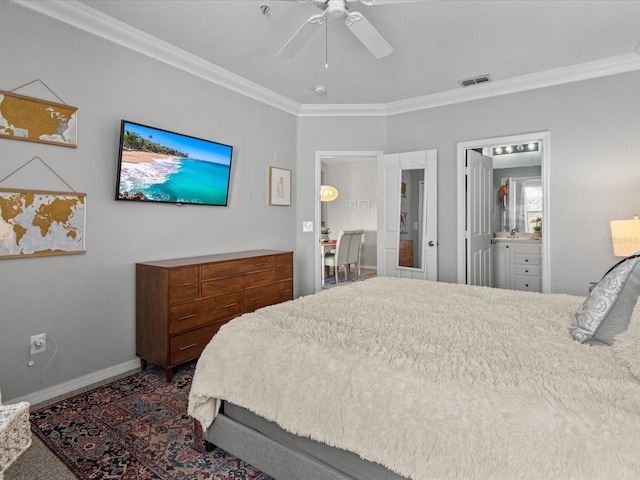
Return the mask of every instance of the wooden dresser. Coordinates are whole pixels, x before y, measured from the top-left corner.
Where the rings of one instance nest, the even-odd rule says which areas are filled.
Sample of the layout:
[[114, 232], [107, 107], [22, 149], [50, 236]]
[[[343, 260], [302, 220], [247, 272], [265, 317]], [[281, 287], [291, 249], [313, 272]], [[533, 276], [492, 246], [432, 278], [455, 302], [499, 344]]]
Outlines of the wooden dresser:
[[398, 265], [406, 267], [413, 267], [413, 240], [399, 240], [399, 261]]
[[293, 253], [268, 250], [251, 251], [148, 262], [136, 264], [136, 354], [140, 357], [142, 370], [146, 368], [147, 362], [151, 362], [165, 369], [167, 380], [172, 381], [172, 367], [197, 358], [219, 328], [233, 318], [265, 306], [293, 299]]

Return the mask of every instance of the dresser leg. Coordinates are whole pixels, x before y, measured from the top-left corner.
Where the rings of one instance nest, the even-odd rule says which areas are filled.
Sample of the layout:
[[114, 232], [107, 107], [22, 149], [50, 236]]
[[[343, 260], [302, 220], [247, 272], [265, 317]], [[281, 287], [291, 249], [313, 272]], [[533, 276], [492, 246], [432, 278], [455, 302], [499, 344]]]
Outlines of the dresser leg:
[[140, 358], [141, 367], [141, 371], [142, 371], [146, 370], [147, 366], [147, 362], [146, 359]]
[[166, 379], [167, 383], [171, 382], [172, 381], [173, 373], [173, 369], [171, 368], [166, 368], [165, 371], [166, 375]]

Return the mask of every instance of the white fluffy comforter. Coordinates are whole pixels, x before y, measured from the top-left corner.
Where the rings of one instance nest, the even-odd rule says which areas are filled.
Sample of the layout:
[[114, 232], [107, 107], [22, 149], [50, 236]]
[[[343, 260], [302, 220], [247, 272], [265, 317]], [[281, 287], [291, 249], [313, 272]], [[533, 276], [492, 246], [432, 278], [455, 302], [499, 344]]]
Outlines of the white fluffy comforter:
[[189, 413], [208, 428], [217, 413], [220, 398], [241, 405], [294, 433], [351, 451], [412, 479], [640, 479], [640, 383], [637, 379], [640, 349], [640, 306], [636, 308], [629, 329], [612, 348], [580, 345], [568, 333], [570, 317], [584, 299], [573, 296], [512, 291], [406, 279], [376, 278], [259, 310], [230, 322], [214, 337], [199, 360], [190, 393]]

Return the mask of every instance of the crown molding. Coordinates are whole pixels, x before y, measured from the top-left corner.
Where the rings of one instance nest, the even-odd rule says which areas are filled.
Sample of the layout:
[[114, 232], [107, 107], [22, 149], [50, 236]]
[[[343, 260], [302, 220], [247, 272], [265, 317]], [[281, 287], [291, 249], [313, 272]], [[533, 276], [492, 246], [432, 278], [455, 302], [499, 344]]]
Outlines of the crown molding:
[[286, 97], [198, 57], [194, 55], [100, 12], [74, 0], [49, 0], [45, 1], [23, 0], [11, 0], [16, 4], [50, 17], [162, 62], [258, 101], [297, 116], [301, 105]]
[[415, 98], [400, 101], [387, 104], [387, 114], [392, 115], [487, 98], [563, 84], [640, 70], [640, 54], [632, 53], [623, 55], [566, 67], [550, 70], [499, 81], [467, 87]]
[[303, 117], [317, 117], [338, 116], [342, 117], [353, 116], [388, 116], [388, 107], [384, 104], [303, 104], [300, 108], [298, 116]]
[[640, 70], [640, 46], [636, 52], [592, 62], [585, 63], [489, 83], [432, 94], [384, 104], [354, 105], [315, 105], [303, 104], [300, 109], [299, 116], [387, 116], [411, 112], [514, 93], [623, 73]]
[[199, 77], [233, 91], [293, 115], [303, 117], [354, 116], [386, 116], [412, 112], [437, 107], [590, 79], [640, 70], [640, 44], [633, 53], [498, 81], [382, 104], [300, 104], [286, 97], [139, 30], [74, 0], [11, 0], [18, 5], [48, 16]]

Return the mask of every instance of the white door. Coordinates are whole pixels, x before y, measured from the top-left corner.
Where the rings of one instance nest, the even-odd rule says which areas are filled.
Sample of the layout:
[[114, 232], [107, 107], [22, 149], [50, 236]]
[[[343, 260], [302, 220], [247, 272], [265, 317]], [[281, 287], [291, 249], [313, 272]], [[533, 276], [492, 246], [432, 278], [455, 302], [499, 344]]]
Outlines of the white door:
[[493, 198], [492, 191], [493, 179], [492, 158], [483, 155], [473, 150], [467, 150], [467, 162], [466, 166], [467, 188], [467, 285], [492, 286], [492, 255], [491, 240], [493, 236], [492, 227], [492, 212]]
[[[378, 236], [377, 257], [377, 275], [432, 280], [437, 281], [437, 150], [428, 150], [378, 156], [378, 188], [377, 211]], [[424, 170], [424, 191], [421, 218], [418, 222], [421, 254], [422, 264], [418, 267], [400, 267], [398, 259], [399, 232], [400, 222], [401, 174], [402, 170], [418, 170]]]

